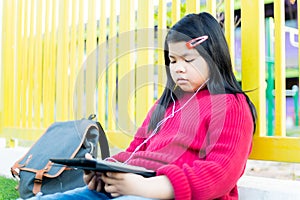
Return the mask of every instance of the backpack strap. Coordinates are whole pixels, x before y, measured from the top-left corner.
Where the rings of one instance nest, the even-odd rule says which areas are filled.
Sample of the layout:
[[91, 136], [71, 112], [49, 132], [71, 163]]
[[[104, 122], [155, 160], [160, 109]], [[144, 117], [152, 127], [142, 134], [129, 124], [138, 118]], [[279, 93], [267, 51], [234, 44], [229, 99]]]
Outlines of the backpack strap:
[[[110, 157], [110, 154], [108, 142], [105, 132], [101, 125], [97, 120], [96, 122], [97, 127], [98, 125], [99, 133], [99, 143], [101, 151], [101, 158], [104, 159]], [[89, 120], [93, 120], [96, 116], [95, 114], [91, 114], [88, 118]]]
[[37, 171], [34, 179], [34, 184], [32, 192], [36, 195], [37, 193], [41, 191], [42, 184], [43, 180], [44, 173], [48, 172], [50, 169], [52, 165], [53, 164], [49, 161], [43, 169]]
[[101, 151], [101, 158], [104, 159], [110, 157], [110, 154], [108, 142], [106, 135], [100, 123], [98, 122], [95, 123], [97, 124], [99, 131], [99, 143]]
[[37, 193], [41, 191], [42, 183], [43, 179], [43, 175], [45, 172], [45, 170], [43, 169], [39, 170], [36, 173], [36, 175], [34, 179], [34, 184], [32, 192], [36, 195]]

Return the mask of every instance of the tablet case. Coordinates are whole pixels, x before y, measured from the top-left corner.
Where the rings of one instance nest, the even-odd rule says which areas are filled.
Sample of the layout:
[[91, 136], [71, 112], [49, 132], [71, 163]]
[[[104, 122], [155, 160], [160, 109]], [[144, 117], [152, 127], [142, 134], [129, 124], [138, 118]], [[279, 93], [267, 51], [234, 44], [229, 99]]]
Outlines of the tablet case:
[[94, 160], [82, 158], [64, 159], [56, 159], [54, 158], [49, 160], [55, 163], [68, 166], [74, 168], [103, 172], [109, 172], [107, 171], [116, 172], [133, 173], [141, 175], [145, 177], [152, 177], [156, 175], [155, 171], [149, 170], [145, 168], [137, 166], [130, 165], [119, 162], [113, 162], [102, 160]]

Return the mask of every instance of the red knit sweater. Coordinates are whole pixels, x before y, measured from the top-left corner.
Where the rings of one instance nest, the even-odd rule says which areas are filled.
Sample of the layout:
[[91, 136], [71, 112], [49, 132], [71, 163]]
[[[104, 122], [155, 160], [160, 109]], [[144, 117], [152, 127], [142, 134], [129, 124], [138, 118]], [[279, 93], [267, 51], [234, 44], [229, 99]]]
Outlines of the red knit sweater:
[[[176, 200], [201, 199], [201, 200], [216, 199], [238, 199], [238, 195], [236, 183], [243, 173], [248, 156], [251, 150], [253, 127], [252, 116], [244, 95], [240, 94], [235, 95], [229, 94], [210, 95], [207, 89], [199, 92], [186, 106], [163, 124], [157, 134], [153, 137], [129, 160], [128, 164], [139, 166], [155, 170], [158, 175], [166, 175], [172, 184], [174, 191]], [[150, 133], [147, 133], [147, 128], [154, 106], [148, 114], [142, 125], [138, 130], [133, 140], [127, 150], [114, 156], [114, 158], [122, 162], [128, 159], [131, 154], [139, 144], [141, 144]], [[176, 101], [175, 110], [179, 109], [192, 95], [188, 94]], [[172, 113], [172, 104], [166, 111], [166, 117]]]

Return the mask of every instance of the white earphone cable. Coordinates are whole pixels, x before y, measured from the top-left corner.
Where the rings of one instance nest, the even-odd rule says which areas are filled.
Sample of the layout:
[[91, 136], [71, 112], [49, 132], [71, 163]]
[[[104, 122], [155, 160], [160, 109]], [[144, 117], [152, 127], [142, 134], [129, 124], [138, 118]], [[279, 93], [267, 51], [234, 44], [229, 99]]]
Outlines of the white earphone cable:
[[136, 148], [131, 154], [130, 157], [123, 163], [125, 164], [129, 161], [140, 148], [145, 144], [156, 134], [159, 127], [163, 124], [169, 119], [173, 117], [176, 113], [183, 109], [192, 99], [193, 98], [195, 97], [199, 90], [203, 88], [203, 86], [207, 83], [209, 79], [207, 79], [196, 91], [183, 105], [182, 107], [181, 107], [175, 111], [175, 101], [173, 97], [172, 93], [171, 91], [171, 96], [173, 103], [172, 109], [172, 113], [158, 122], [156, 127], [148, 137], [139, 145]]

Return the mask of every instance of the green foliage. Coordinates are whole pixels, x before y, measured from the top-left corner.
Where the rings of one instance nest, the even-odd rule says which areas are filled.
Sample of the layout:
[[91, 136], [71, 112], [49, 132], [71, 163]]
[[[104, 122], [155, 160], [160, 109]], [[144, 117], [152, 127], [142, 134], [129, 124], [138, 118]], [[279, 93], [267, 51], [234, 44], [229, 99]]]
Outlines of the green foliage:
[[17, 181], [13, 179], [9, 178], [1, 177], [0, 175], [0, 200], [14, 200], [18, 198], [19, 198], [19, 196], [18, 192], [15, 188], [17, 185]]
[[[172, 15], [171, 4], [169, 4], [169, 6], [167, 8], [167, 21], [166, 23], [167, 27], [171, 27], [172, 25]], [[180, 16], [181, 18], [185, 15], [186, 11], [186, 5], [185, 3], [180, 5]], [[158, 23], [158, 7], [157, 5], [154, 9], [154, 25], [157, 25]]]
[[289, 137], [300, 137], [300, 128], [296, 126], [297, 127], [290, 128], [286, 130], [286, 135]]

